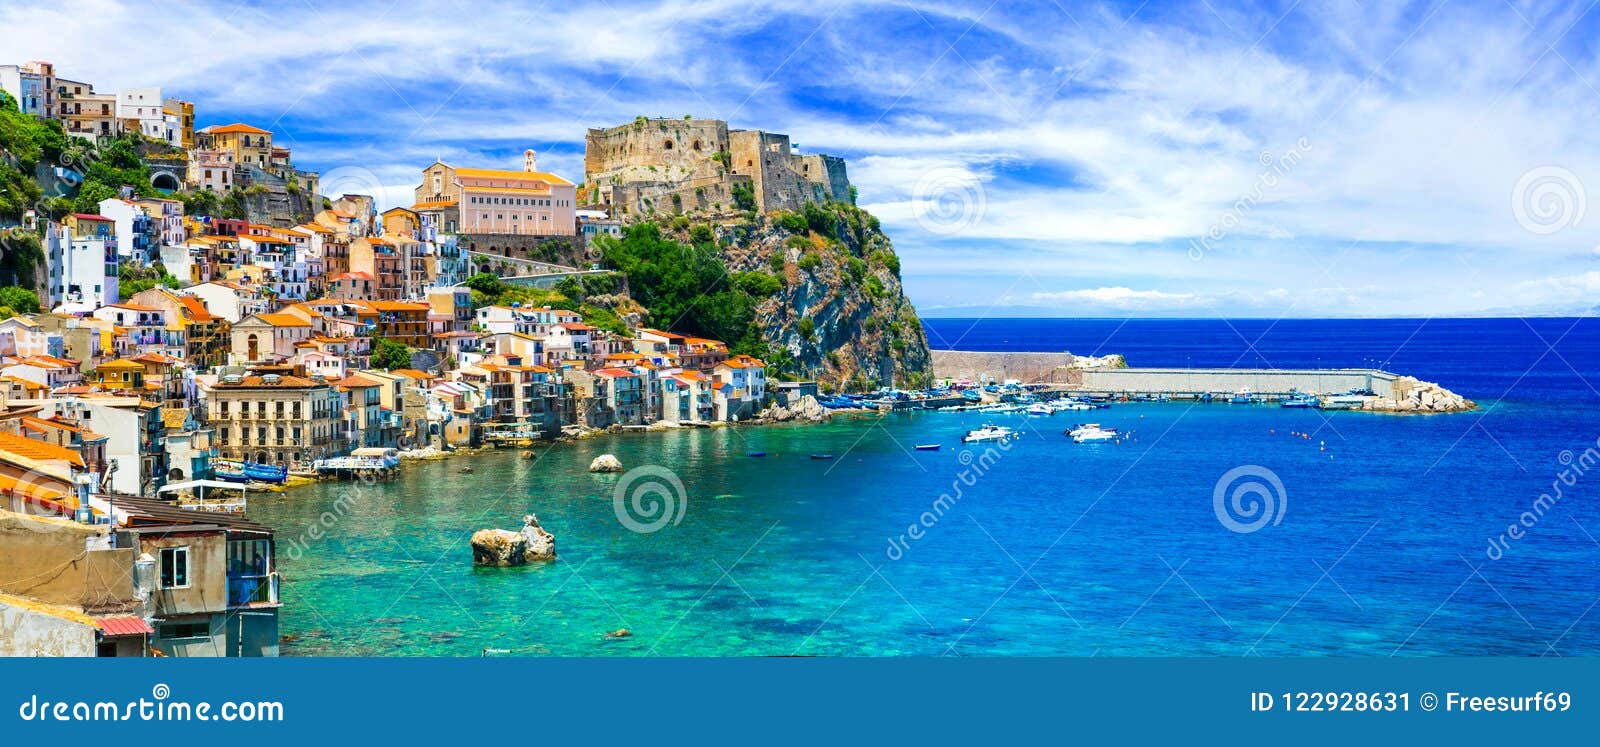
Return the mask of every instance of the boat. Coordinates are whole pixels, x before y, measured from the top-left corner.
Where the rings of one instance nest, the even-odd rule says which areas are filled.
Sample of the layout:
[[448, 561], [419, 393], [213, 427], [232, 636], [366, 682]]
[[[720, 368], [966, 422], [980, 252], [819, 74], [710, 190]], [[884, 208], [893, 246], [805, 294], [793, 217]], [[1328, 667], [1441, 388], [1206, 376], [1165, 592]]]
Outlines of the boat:
[[1094, 404], [1069, 399], [1067, 400], [1059, 400], [1055, 406], [1059, 411], [1084, 411], [1096, 409]]
[[1085, 430], [1072, 437], [1072, 443], [1113, 443], [1122, 437], [1122, 433], [1118, 433], [1116, 429], [1094, 429], [1092, 430]]
[[1295, 393], [1280, 402], [1280, 406], [1284, 408], [1314, 408], [1319, 406], [1319, 400], [1316, 396], [1307, 394]]
[[997, 440], [1002, 441], [1016, 436], [1016, 432], [1011, 428], [989, 424], [986, 424], [980, 428], [968, 431], [962, 438], [963, 442], [968, 443]]
[[1085, 424], [1074, 429], [1068, 433], [1075, 443], [1092, 443], [1115, 442], [1122, 436], [1115, 428], [1105, 428], [1095, 424]]
[[241, 471], [237, 472], [231, 471], [217, 466], [213, 471], [214, 477], [219, 480], [235, 483], [247, 483], [251, 481], [249, 477]]
[[814, 460], [830, 460], [834, 458], [834, 454], [812, 453], [809, 457]]
[[1324, 410], [1354, 410], [1364, 408], [1367, 397], [1359, 395], [1336, 395], [1322, 400], [1319, 406]]
[[1228, 400], [1230, 404], [1253, 404], [1259, 401], [1251, 392], [1249, 388], [1242, 388], [1236, 392]]
[[264, 482], [278, 484], [285, 483], [289, 472], [286, 466], [275, 466], [251, 462], [220, 462], [213, 470], [217, 479], [235, 483], [256, 482]]
[[919, 451], [938, 451], [940, 448], [940, 444], [919, 444], [914, 446], [915, 449]]
[[751, 451], [747, 453], [747, 457], [756, 458], [761, 458], [767, 455], [765, 451]]
[[1049, 405], [1042, 403], [1036, 403], [1026, 407], [1026, 412], [1031, 416], [1049, 416], [1055, 414], [1055, 409]]

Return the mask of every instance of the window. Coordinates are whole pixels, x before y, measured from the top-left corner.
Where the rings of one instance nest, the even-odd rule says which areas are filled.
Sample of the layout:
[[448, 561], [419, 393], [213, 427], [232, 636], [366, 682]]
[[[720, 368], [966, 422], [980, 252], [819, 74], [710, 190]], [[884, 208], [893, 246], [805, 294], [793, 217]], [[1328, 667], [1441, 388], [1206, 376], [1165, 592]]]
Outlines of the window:
[[185, 588], [189, 587], [188, 562], [188, 547], [177, 547], [161, 548], [159, 552], [160, 580], [160, 587], [164, 589]]
[[210, 626], [208, 622], [203, 622], [163, 623], [159, 629], [159, 638], [166, 640], [191, 639], [205, 639], [210, 638]]

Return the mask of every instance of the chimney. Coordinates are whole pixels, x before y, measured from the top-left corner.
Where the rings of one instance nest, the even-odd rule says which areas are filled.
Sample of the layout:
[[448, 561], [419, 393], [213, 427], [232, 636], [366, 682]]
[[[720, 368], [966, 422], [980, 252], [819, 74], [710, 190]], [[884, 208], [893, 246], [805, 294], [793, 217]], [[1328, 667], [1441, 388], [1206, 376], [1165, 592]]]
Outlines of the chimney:
[[532, 172], [536, 171], [536, 155], [534, 150], [529, 149], [524, 152], [525, 159], [524, 172]]

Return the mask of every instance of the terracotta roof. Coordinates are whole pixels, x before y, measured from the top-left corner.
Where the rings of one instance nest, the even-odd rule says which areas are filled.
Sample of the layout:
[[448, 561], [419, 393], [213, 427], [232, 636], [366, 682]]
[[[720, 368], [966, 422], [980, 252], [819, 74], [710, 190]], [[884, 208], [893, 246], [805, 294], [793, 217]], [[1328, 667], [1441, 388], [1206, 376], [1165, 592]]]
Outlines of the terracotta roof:
[[154, 630], [142, 618], [135, 616], [117, 616], [113, 617], [95, 618], [95, 623], [104, 633], [105, 637], [118, 637], [154, 634]]
[[142, 370], [143, 366], [136, 362], [126, 359], [116, 359], [99, 365], [95, 370], [114, 369], [135, 369]]
[[594, 374], [608, 377], [609, 378], [623, 378], [636, 377], [637, 373], [617, 368], [603, 368], [595, 370]]
[[16, 435], [0, 432], [0, 453], [7, 453], [35, 461], [64, 461], [82, 468], [84, 464], [81, 456], [77, 451]]
[[202, 300], [194, 296], [185, 295], [177, 297], [192, 321], [201, 322], [215, 321], [220, 318], [208, 311]]
[[445, 200], [441, 201], [436, 201], [420, 202], [410, 207], [412, 211], [435, 209], [449, 207], [457, 205], [456, 200]]
[[457, 177], [499, 179], [504, 179], [510, 181], [543, 181], [553, 185], [572, 185], [570, 181], [556, 175], [546, 172], [536, 172], [478, 168], [456, 168], [455, 173]]
[[80, 220], [84, 220], [106, 222], [115, 222], [111, 218], [97, 214], [77, 213], [73, 213], [72, 216]]
[[333, 385], [344, 389], [359, 388], [368, 388], [382, 386], [379, 382], [376, 382], [358, 375], [352, 375], [333, 383]]
[[275, 327], [311, 327], [310, 322], [300, 317], [293, 314], [283, 313], [260, 313], [255, 316], [260, 319]]
[[231, 134], [235, 133], [248, 134], [264, 134], [268, 135], [273, 134], [269, 131], [242, 123], [233, 123], [225, 125], [214, 125], [203, 129], [202, 132], [213, 134]]

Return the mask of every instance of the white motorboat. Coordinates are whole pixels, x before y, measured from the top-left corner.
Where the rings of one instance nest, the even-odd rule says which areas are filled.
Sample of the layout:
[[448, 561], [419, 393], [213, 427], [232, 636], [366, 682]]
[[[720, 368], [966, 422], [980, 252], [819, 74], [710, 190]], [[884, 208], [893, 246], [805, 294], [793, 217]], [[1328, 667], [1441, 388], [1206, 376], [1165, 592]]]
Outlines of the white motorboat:
[[1092, 443], [1115, 442], [1122, 436], [1115, 428], [1103, 428], [1097, 424], [1089, 424], [1075, 429], [1070, 434], [1075, 444]]
[[989, 441], [1002, 441], [1016, 436], [1016, 431], [1007, 427], [986, 424], [980, 428], [968, 431], [961, 440], [966, 443]]
[[1026, 412], [1031, 416], [1048, 416], [1052, 415], [1057, 411], [1051, 406], [1044, 403], [1036, 403], [1026, 407]]

